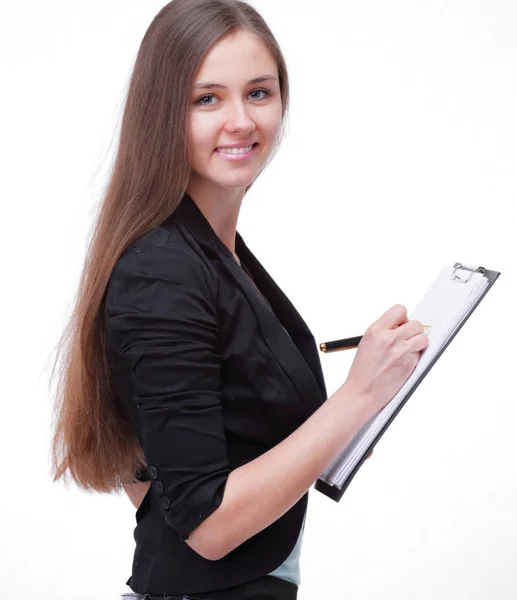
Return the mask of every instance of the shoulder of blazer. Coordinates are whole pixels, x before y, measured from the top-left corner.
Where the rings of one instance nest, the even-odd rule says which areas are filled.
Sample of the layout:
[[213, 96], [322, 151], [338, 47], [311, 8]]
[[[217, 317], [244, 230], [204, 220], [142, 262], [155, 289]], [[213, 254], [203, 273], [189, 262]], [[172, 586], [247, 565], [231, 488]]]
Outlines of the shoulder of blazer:
[[165, 246], [179, 252], [183, 252], [206, 266], [208, 271], [213, 272], [209, 258], [215, 256], [231, 256], [231, 252], [218, 237], [208, 221], [197, 205], [189, 195], [185, 193], [179, 204], [171, 214], [158, 225], [138, 238], [125, 251], [130, 252], [150, 246]]
[[106, 293], [108, 303], [120, 297], [119, 293], [126, 293], [131, 288], [133, 294], [139, 294], [142, 286], [151, 279], [160, 280], [166, 282], [180, 282], [193, 288], [197, 288], [215, 310], [218, 302], [219, 290], [219, 284], [217, 276], [213, 268], [200, 249], [196, 247], [195, 241], [186, 239], [180, 231], [172, 231], [159, 226], [145, 234], [132, 243], [117, 260], [112, 271]]

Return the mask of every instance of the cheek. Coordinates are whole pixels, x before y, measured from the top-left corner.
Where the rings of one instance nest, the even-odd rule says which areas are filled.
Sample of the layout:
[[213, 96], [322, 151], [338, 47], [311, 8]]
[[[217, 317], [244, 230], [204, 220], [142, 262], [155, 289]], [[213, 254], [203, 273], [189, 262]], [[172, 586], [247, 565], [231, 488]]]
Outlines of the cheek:
[[270, 109], [261, 114], [260, 120], [257, 124], [267, 135], [271, 137], [275, 137], [281, 129], [282, 123], [282, 118], [281, 105], [271, 105]]
[[189, 140], [192, 155], [197, 155], [209, 153], [214, 150], [215, 139], [217, 131], [217, 128], [213, 121], [204, 115], [199, 115], [190, 119], [189, 130]]

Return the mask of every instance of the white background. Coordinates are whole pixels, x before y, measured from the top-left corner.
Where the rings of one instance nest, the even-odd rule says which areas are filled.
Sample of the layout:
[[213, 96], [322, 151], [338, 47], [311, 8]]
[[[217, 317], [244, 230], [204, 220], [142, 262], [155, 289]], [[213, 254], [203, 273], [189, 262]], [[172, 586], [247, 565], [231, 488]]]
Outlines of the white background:
[[[338, 504], [312, 489], [301, 557], [300, 599], [389, 600], [507, 600], [517, 597], [517, 521], [515, 347], [516, 268], [517, 7], [511, 0], [379, 0], [347, 1], [255, 0], [253, 4], [269, 23], [285, 54], [293, 89], [287, 139], [275, 159], [245, 198], [238, 230], [309, 323], [317, 342], [359, 334], [393, 304], [401, 302], [411, 312], [443, 266], [459, 261], [501, 271], [502, 275], [389, 429]], [[99, 201], [133, 60], [146, 29], [165, 2], [124, 0], [28, 1], [2, 6], [0, 45], [2, 92], [0, 97], [2, 230], [2, 376], [3, 422], [1, 444], [3, 460], [0, 583], [2, 599], [19, 600], [34, 596], [56, 600], [115, 600], [125, 591], [133, 554], [134, 510], [126, 496], [89, 494], [51, 482], [49, 457], [52, 398], [48, 390], [51, 356], [75, 293], [94, 208]], [[329, 395], [345, 380], [354, 352], [321, 355]]]

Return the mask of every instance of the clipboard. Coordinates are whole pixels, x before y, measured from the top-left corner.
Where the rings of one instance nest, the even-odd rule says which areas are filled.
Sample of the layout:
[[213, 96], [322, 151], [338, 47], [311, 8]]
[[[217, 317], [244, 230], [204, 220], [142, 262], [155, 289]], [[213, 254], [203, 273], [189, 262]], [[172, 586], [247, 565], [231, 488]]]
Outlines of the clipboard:
[[[501, 273], [497, 271], [456, 262], [453, 267], [445, 267], [438, 276], [413, 313], [409, 316], [409, 320], [415, 319], [425, 322], [430, 322], [432, 331], [434, 318], [423, 314], [439, 297], [439, 293], [449, 289], [452, 298], [455, 294], [467, 295], [475, 293], [463, 314], [454, 321], [453, 314], [450, 318], [453, 322], [452, 329], [445, 340], [431, 354], [427, 363], [419, 371], [418, 366], [399, 392], [380, 412], [369, 420], [350, 442], [344, 450], [327, 468], [314, 485], [314, 489], [325, 495], [336, 502], [340, 501], [344, 493], [368, 456], [406, 403], [491, 288]], [[422, 353], [419, 363], [423, 360], [426, 352], [431, 349], [431, 344]], [[444, 323], [448, 317], [444, 309]], [[450, 287], [456, 285], [465, 287], [459, 288]]]

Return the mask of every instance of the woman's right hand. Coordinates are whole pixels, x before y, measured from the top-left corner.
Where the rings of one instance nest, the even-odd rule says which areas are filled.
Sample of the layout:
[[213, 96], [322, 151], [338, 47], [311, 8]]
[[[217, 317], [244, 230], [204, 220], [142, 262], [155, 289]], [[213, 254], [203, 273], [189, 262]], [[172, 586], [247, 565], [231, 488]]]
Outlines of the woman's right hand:
[[347, 379], [344, 385], [352, 388], [366, 402], [375, 414], [391, 401], [407, 380], [417, 365], [421, 353], [428, 345], [428, 338], [424, 331], [423, 324], [417, 320], [408, 321], [406, 307], [398, 304], [388, 310], [366, 330], [359, 345]]

